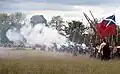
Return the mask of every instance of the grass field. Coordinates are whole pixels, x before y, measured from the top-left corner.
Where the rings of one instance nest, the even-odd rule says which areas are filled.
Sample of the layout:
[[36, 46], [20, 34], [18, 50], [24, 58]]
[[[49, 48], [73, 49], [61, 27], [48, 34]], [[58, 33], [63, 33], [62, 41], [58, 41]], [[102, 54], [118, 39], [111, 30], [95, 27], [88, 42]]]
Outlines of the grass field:
[[[88, 57], [81, 56], [73, 57], [67, 54], [68, 55], [62, 54], [56, 55], [55, 56], [56, 52], [55, 54], [50, 52], [49, 54], [47, 53], [42, 52], [42, 53], [38, 51], [23, 51], [28, 54], [27, 55], [26, 57], [18, 58], [20, 59], [12, 58], [2, 58], [0, 61], [0, 74], [120, 74], [120, 62], [119, 60], [103, 61], [92, 59], [86, 58]], [[9, 56], [14, 55], [15, 58], [15, 55], [18, 57], [22, 55], [19, 54], [19, 56], [17, 55], [12, 52], [14, 51], [10, 52], [9, 51]], [[19, 51], [19, 52], [22, 53], [23, 56], [23, 52]], [[28, 55], [31, 55], [29, 58]], [[54, 54], [54, 57], [51, 56], [53, 56]], [[16, 53], [16, 51], [14, 52]], [[44, 57], [43, 55], [44, 53]], [[18, 55], [18, 52], [17, 53]]]

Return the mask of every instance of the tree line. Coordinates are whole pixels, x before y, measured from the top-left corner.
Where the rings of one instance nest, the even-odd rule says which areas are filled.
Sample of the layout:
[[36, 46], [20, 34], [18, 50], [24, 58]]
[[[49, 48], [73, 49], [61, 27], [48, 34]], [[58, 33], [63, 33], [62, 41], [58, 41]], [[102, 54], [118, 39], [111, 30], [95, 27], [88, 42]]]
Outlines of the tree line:
[[[88, 32], [88, 34], [85, 34], [85, 32], [86, 30], [90, 32], [90, 29], [92, 28], [89, 28], [85, 27], [85, 23], [84, 25], [82, 21], [81, 23], [81, 19], [80, 21], [73, 20], [69, 22], [62, 20], [64, 19], [60, 16], [53, 16], [51, 19], [51, 21], [47, 21], [45, 17], [43, 16], [45, 15], [33, 15], [30, 19], [30, 24], [33, 28], [36, 24], [41, 24], [39, 23], [45, 24], [46, 27], [50, 27], [55, 29], [59, 32], [58, 33], [64, 36], [70, 40], [71, 41], [72, 41], [76, 43], [81, 43], [86, 42], [84, 43], [89, 43], [90, 39], [90, 36]], [[0, 41], [2, 44], [12, 42], [10, 41], [9, 40], [6, 35], [6, 32], [10, 29], [16, 28], [17, 31], [20, 32], [20, 29], [26, 24], [25, 19], [26, 21], [26, 16], [25, 14], [20, 12], [15, 12], [17, 13], [6, 14], [8, 13], [0, 13]], [[119, 31], [120, 33], [120, 29], [119, 27]]]

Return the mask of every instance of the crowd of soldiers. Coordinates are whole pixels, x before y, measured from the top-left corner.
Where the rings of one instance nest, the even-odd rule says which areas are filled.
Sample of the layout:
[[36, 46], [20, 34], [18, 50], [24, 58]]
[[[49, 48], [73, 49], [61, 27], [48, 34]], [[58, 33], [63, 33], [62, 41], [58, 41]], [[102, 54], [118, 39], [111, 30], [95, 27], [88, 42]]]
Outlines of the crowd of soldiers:
[[120, 57], [120, 44], [115, 42], [113, 43], [111, 43], [105, 39], [102, 39], [100, 43], [98, 43], [94, 44], [91, 48], [91, 52], [90, 56], [96, 58], [98, 58], [102, 60], [108, 60], [114, 58], [118, 57], [116, 58]]
[[[98, 58], [102, 60], [108, 60], [115, 57], [119, 57], [120, 55], [120, 44], [118, 43], [112, 43], [112, 46], [106, 39], [102, 39], [104, 40], [100, 40], [102, 41], [98, 43], [91, 44], [87, 46], [86, 45], [85, 43], [79, 44], [73, 44], [75, 45], [69, 44], [68, 46], [64, 45], [60, 45], [60, 47], [56, 46], [58, 45], [54, 43], [52, 47], [49, 47], [45, 45], [37, 45], [29, 47], [26, 48], [32, 48], [34, 50], [38, 50], [38, 49], [42, 51], [47, 51], [45, 50], [49, 51], [64, 52], [73, 54], [73, 56], [76, 56], [80, 54], [86, 54], [90, 55], [90, 57]], [[25, 48], [27, 47], [23, 44], [17, 45], [9, 44], [5, 44], [4, 47], [20, 47]], [[1, 46], [3, 46], [2, 44]]]
[[53, 46], [51, 47], [45, 46], [47, 45], [39, 45], [38, 47], [38, 45], [33, 48], [33, 50], [37, 50], [48, 51], [53, 51], [58, 52], [62, 53], [60, 52], [70, 53], [74, 55], [75, 56], [77, 56], [79, 54], [85, 54], [91, 52], [87, 49], [89, 48], [83, 43], [83, 45], [73, 44], [75, 45], [67, 45], [69, 46], [63, 45], [57, 46], [57, 44], [53, 44]]

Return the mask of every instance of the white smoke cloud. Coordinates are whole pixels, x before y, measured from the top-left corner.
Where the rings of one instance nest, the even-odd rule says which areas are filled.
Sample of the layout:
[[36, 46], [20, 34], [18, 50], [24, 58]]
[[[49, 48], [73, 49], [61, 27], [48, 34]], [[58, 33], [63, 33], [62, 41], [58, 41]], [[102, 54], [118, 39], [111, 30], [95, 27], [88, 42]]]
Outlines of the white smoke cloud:
[[13, 29], [9, 29], [7, 33], [7, 38], [8, 36], [9, 40], [16, 42], [22, 41], [23, 43], [23, 39], [22, 37], [23, 35], [26, 40], [27, 40], [27, 44], [33, 45], [38, 44], [44, 44], [48, 46], [54, 44], [52, 43], [57, 43], [59, 45], [65, 44], [67, 41], [67, 40], [64, 36], [60, 35], [56, 29], [46, 27], [45, 24], [38, 24], [33, 27], [31, 27], [30, 23], [26, 23], [26, 25], [21, 28], [20, 33], [16, 32], [15, 29], [11, 30]]
[[24, 42], [24, 38], [23, 37], [16, 29], [16, 28], [12, 29], [9, 29], [6, 34], [9, 40], [19, 44], [20, 42]]

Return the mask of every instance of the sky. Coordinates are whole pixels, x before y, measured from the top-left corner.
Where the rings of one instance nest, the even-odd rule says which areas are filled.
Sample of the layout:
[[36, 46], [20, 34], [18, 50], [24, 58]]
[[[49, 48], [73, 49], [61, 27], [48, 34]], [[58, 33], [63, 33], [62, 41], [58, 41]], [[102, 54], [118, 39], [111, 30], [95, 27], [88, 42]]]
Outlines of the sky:
[[18, 12], [23, 12], [29, 14], [29, 15], [33, 14], [37, 14], [44, 15], [47, 20], [51, 20], [51, 17], [54, 16], [60, 15], [61, 16], [65, 19], [63, 20], [80, 20], [85, 21], [86, 19], [84, 18], [83, 13], [84, 12], [92, 19], [90, 15], [89, 10], [91, 10], [95, 18], [101, 19], [99, 18], [104, 18], [110, 15], [115, 14], [116, 18], [116, 22], [119, 23], [120, 23], [120, 13], [119, 15], [120, 11], [120, 8], [119, 3], [120, 5], [120, 0], [0, 0], [0, 12], [5, 12], [9, 13]]

